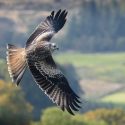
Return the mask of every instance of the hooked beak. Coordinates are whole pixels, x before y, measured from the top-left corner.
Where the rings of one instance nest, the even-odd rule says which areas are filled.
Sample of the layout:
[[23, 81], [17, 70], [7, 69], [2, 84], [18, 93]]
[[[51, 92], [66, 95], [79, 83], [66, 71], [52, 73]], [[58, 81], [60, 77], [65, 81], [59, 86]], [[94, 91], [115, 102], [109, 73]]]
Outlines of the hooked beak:
[[55, 49], [55, 50], [59, 50], [59, 48], [56, 44]]
[[59, 50], [59, 47], [56, 47], [56, 50]]

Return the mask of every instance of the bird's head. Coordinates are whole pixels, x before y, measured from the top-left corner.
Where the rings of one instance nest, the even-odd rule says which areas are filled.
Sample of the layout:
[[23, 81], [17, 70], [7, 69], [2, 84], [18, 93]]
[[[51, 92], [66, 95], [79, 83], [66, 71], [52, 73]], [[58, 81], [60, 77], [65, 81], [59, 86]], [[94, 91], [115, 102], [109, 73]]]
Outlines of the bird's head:
[[57, 47], [56, 43], [50, 43], [51, 45], [50, 44], [50, 49], [52, 52], [56, 50], [59, 50], [58, 45]]
[[56, 50], [59, 50], [58, 46], [55, 44], [57, 43], [53, 43], [47, 42], [45, 43], [44, 44], [44, 49], [48, 51], [53, 52]]

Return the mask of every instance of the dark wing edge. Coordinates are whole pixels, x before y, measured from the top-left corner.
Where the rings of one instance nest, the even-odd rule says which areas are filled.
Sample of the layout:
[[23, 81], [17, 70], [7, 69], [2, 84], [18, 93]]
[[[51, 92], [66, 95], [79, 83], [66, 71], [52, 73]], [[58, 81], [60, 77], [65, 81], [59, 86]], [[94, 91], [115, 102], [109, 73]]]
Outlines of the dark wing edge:
[[[64, 25], [66, 21], [66, 17], [68, 12], [65, 10], [62, 11], [61, 8], [56, 14], [55, 11], [52, 11], [50, 15], [46, 18], [44, 22], [41, 22], [35, 30], [31, 35], [27, 41], [26, 46], [27, 47], [32, 43], [35, 38], [41, 34], [44, 34], [42, 33], [53, 31], [55, 33], [56, 33], [60, 30], [61, 30]], [[45, 40], [46, 39], [49, 41], [52, 37], [54, 35], [49, 35], [51, 36], [47, 36], [43, 39]]]
[[[65, 108], [70, 114], [74, 115], [73, 111], [79, 111], [81, 101], [78, 99], [80, 99], [73, 91], [70, 87], [66, 79], [63, 75], [62, 73], [60, 79], [56, 78], [58, 77], [53, 78], [48, 76], [48, 75], [43, 73], [42, 71], [42, 73], [36, 68], [32, 62], [28, 61], [29, 68], [37, 84], [44, 92], [53, 102], [54, 103], [56, 103], [64, 112]], [[59, 84], [58, 84], [55, 82], [63, 82]]]
[[[66, 17], [68, 12], [65, 10], [62, 11], [61, 9], [56, 13], [56, 15], [54, 11], [51, 12], [51, 15], [46, 18], [45, 22], [49, 24], [50, 24], [55, 32], [57, 32], [62, 29], [62, 28], [64, 25], [66, 21]], [[48, 23], [48, 22], [49, 22], [50, 23]]]

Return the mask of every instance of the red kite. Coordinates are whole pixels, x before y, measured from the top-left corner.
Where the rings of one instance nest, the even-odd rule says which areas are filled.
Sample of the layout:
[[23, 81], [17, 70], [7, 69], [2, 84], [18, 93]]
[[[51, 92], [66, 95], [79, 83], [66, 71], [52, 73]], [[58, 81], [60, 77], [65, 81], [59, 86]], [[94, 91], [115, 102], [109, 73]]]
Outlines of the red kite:
[[64, 10], [63, 11], [59, 10], [56, 14], [53, 10], [51, 13], [45, 20], [44, 22], [40, 23], [36, 29], [31, 35], [27, 41], [26, 44], [25, 48], [19, 48], [13, 45], [8, 44], [7, 49], [7, 59], [8, 69], [10, 76], [12, 79], [14, 83], [19, 84], [27, 66], [29, 68], [34, 79], [37, 84], [50, 99], [60, 107], [64, 112], [65, 108], [70, 114], [74, 115], [73, 110], [78, 111], [80, 107], [79, 104], [81, 103], [79, 96], [76, 95], [72, 89], [71, 89], [67, 80], [63, 73], [60, 71], [53, 59], [52, 55], [53, 51], [57, 50], [58, 48], [56, 44], [50, 42], [51, 39], [54, 35], [56, 33], [60, 30], [61, 30], [64, 25], [66, 21], [67, 12], [68, 11]]

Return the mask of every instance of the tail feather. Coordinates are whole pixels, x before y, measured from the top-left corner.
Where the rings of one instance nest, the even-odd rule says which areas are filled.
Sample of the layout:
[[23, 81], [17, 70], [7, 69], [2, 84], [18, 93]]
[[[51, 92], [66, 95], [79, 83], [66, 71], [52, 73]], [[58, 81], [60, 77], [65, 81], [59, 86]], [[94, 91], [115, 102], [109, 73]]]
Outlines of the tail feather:
[[13, 45], [8, 44], [7, 47], [7, 59], [8, 69], [10, 76], [11, 77], [13, 82], [14, 82], [18, 85], [20, 82], [25, 71], [26, 67], [26, 57], [25, 59], [26, 54], [25, 53], [25, 49], [23, 48], [19, 48]]

